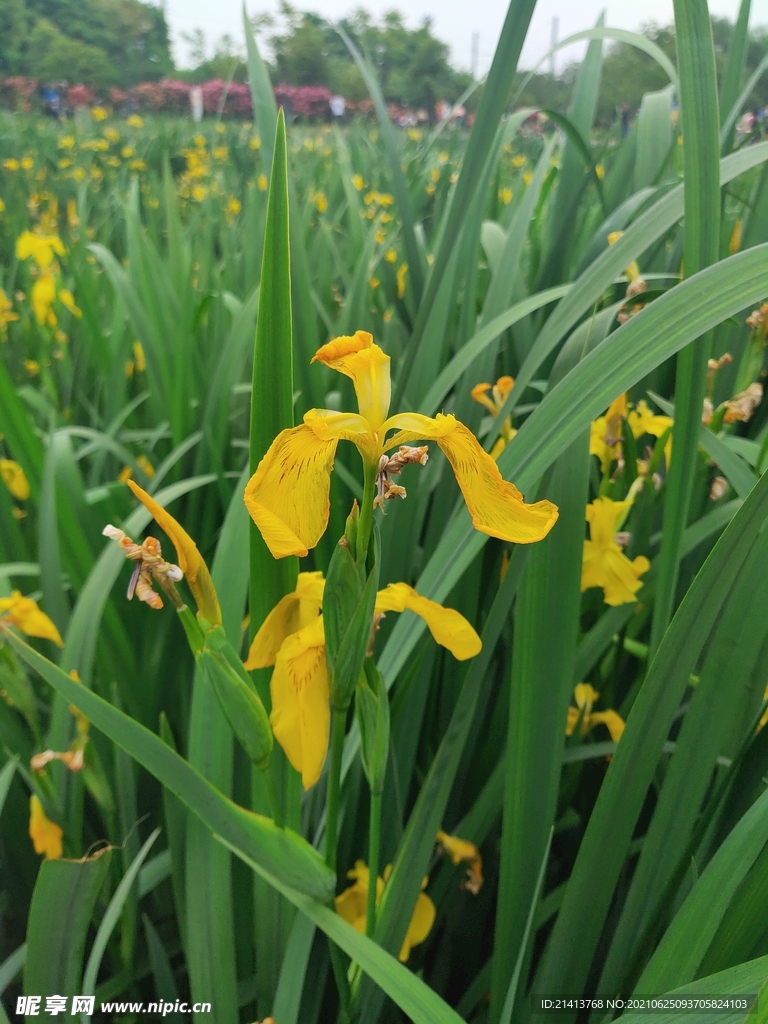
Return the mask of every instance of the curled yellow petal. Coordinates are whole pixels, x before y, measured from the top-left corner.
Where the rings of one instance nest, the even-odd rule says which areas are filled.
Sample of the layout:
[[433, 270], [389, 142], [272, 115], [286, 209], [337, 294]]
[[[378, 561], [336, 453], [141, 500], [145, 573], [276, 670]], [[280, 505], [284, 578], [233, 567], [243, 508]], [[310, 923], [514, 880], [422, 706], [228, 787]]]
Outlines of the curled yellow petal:
[[437, 830], [436, 841], [451, 858], [454, 865], [459, 865], [463, 860], [467, 865], [467, 878], [462, 886], [474, 895], [478, 893], [484, 881], [482, 871], [482, 858], [476, 845], [459, 837], [449, 835], [442, 830]]
[[128, 478], [127, 485], [152, 515], [155, 520], [172, 541], [176, 550], [178, 564], [185, 576], [197, 604], [199, 613], [212, 624], [221, 624], [222, 620], [218, 599], [209, 570], [194, 541], [174, 518], [147, 493], [132, 480]]
[[321, 440], [310, 426], [303, 425], [282, 431], [275, 439], [246, 486], [244, 500], [249, 513], [259, 529], [272, 555], [277, 558], [293, 555], [305, 556], [317, 543], [326, 529], [329, 513], [330, 474], [334, 463], [337, 439]]
[[25, 500], [29, 498], [30, 490], [27, 479], [21, 466], [13, 460], [5, 459], [0, 459], [0, 476], [12, 495], [19, 500]]
[[372, 429], [368, 420], [359, 414], [320, 409], [311, 409], [304, 416], [304, 423], [311, 428], [319, 439], [324, 441], [337, 440], [349, 440], [357, 446], [364, 461], [371, 465], [378, 465], [380, 450], [377, 435]]
[[301, 775], [305, 791], [314, 785], [320, 777], [327, 753], [330, 722], [329, 690], [325, 651], [323, 619], [320, 615], [308, 625], [285, 640], [277, 655], [270, 685], [272, 704], [270, 719], [274, 734], [292, 765]]
[[[352, 885], [334, 899], [337, 914], [363, 934], [366, 929], [367, 899], [370, 880], [370, 870], [362, 860], [356, 860], [354, 868], [347, 871], [347, 877], [354, 880]], [[376, 905], [380, 901], [384, 886], [384, 880], [379, 876], [377, 882]]]
[[545, 500], [532, 504], [526, 504], [517, 488], [511, 483], [504, 480], [494, 460], [485, 452], [472, 432], [452, 416], [439, 415], [434, 419], [409, 412], [392, 417], [384, 426], [399, 429], [398, 433], [385, 445], [386, 449], [419, 438], [434, 438], [450, 463], [472, 518], [474, 528], [493, 537], [517, 543], [531, 543], [544, 539], [557, 519], [558, 511], [555, 505]]
[[33, 842], [34, 848], [36, 853], [45, 855], [46, 859], [56, 860], [61, 858], [63, 850], [62, 844], [63, 832], [60, 826], [48, 819], [38, 797], [32, 793], [30, 800], [30, 811], [29, 834]]
[[325, 583], [322, 572], [299, 573], [295, 591], [283, 597], [268, 615], [252, 641], [245, 667], [248, 671], [274, 665], [278, 653], [285, 639], [302, 629], [320, 614]]
[[352, 379], [355, 389], [360, 413], [370, 424], [373, 431], [378, 430], [386, 418], [391, 397], [390, 358], [373, 340], [369, 332], [357, 331], [354, 336], [343, 336], [333, 340], [318, 350], [311, 362], [319, 361]]
[[468, 621], [455, 609], [447, 608], [419, 594], [411, 587], [404, 583], [394, 583], [377, 593], [374, 612], [401, 612], [408, 609], [421, 616], [425, 621], [435, 641], [449, 650], [459, 660], [465, 660], [478, 654], [482, 647], [481, 639]]
[[0, 598], [0, 616], [7, 622], [14, 626], [26, 635], [50, 640], [60, 647], [64, 646], [62, 639], [56, 626], [50, 618], [39, 609], [35, 601], [22, 595], [19, 590], [14, 590], [10, 598]]
[[625, 727], [624, 721], [621, 717], [615, 710], [610, 709], [602, 712], [593, 712], [589, 717], [589, 729], [598, 724], [604, 724], [608, 728], [611, 738], [614, 742], [618, 742], [620, 739]]

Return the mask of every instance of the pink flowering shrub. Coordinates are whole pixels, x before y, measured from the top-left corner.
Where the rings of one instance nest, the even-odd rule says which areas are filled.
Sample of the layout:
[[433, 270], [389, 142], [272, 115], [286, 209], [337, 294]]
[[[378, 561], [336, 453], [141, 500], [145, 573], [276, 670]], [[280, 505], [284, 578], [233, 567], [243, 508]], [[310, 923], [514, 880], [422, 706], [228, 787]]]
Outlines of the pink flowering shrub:
[[93, 104], [95, 99], [94, 93], [87, 87], [82, 84], [76, 84], [68, 88], [65, 93], [66, 103], [71, 107], [89, 106]]
[[293, 86], [282, 83], [275, 87], [274, 91], [277, 102], [284, 106], [288, 106], [292, 114], [308, 117], [324, 117], [328, 112], [328, 104], [332, 94], [327, 88], [320, 86]]

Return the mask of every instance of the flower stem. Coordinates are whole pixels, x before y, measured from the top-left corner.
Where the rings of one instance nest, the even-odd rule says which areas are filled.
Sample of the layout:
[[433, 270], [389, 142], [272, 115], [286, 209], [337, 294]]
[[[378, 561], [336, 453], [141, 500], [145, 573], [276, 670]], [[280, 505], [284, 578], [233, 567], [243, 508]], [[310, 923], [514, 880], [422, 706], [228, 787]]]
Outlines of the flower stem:
[[382, 796], [381, 792], [371, 791], [370, 798], [369, 829], [369, 880], [367, 902], [366, 935], [371, 937], [374, 932], [376, 913], [376, 901], [380, 851], [380, 835]]
[[335, 871], [336, 865], [336, 857], [341, 767], [346, 721], [346, 709], [339, 709], [333, 706], [332, 711], [330, 742], [330, 757], [326, 829], [326, 864]]
[[356, 555], [358, 564], [362, 563], [368, 548], [373, 522], [373, 504], [376, 488], [377, 466], [365, 466], [364, 488], [357, 534], [357, 550]]
[[285, 821], [276, 782], [274, 764], [270, 763], [264, 773], [270, 806], [275, 824], [280, 828], [285, 828]]

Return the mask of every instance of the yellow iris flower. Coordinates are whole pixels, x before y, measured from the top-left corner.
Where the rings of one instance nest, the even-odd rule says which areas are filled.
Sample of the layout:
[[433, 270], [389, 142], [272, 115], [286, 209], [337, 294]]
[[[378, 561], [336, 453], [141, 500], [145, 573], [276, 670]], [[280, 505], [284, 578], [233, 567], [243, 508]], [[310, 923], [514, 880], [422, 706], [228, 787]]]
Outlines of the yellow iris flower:
[[31, 290], [31, 302], [37, 322], [41, 325], [47, 324], [51, 327], [56, 326], [57, 320], [52, 305], [56, 297], [55, 281], [51, 273], [43, 273], [34, 283]]
[[29, 833], [34, 845], [35, 852], [39, 854], [45, 854], [46, 859], [60, 859], [63, 851], [62, 843], [63, 831], [57, 824], [48, 819], [39, 798], [33, 794], [30, 798], [30, 814]]
[[0, 459], [0, 477], [13, 496], [19, 500], [25, 500], [29, 498], [30, 492], [29, 484], [22, 468], [19, 464], [12, 460], [6, 459]]
[[16, 244], [16, 259], [23, 260], [32, 257], [42, 271], [48, 269], [54, 261], [55, 255], [63, 256], [66, 250], [60, 238], [56, 235], [46, 235], [38, 234], [24, 230], [18, 238]]
[[[347, 877], [353, 880], [353, 884], [335, 898], [336, 913], [360, 932], [365, 935], [368, 892], [370, 883], [370, 873], [368, 867], [362, 860], [357, 860], [353, 869], [347, 872]], [[436, 910], [431, 898], [422, 891], [418, 897], [399, 956], [400, 962], [406, 962], [409, 958], [412, 947], [422, 943], [430, 933], [436, 917]], [[384, 878], [378, 877], [376, 881], [376, 904], [380, 902], [385, 886], [385, 882], [391, 872], [391, 866], [387, 866], [384, 873]], [[422, 885], [422, 890], [426, 885], [428, 880], [425, 876]]]
[[[494, 419], [499, 413], [509, 393], [514, 385], [514, 378], [506, 375], [499, 378], [494, 386], [484, 382], [476, 385], [471, 392], [471, 397], [488, 409]], [[508, 443], [513, 439], [518, 431], [511, 426], [511, 417], [506, 417], [501, 427], [499, 436], [489, 454], [495, 462]], [[486, 394], [490, 391], [491, 395]]]
[[3, 289], [0, 289], [0, 339], [4, 339], [8, 323], [19, 320], [19, 314], [13, 311], [11, 302], [8, 298]]
[[[670, 428], [674, 425], [674, 421], [671, 417], [652, 413], [645, 400], [640, 400], [634, 410], [629, 412], [627, 417], [628, 423], [636, 440], [646, 434], [659, 438]], [[672, 445], [672, 435], [670, 434], [665, 444], [664, 454], [667, 468], [670, 464]]]
[[622, 420], [627, 416], [627, 396], [625, 392], [612, 402], [605, 415], [592, 422], [590, 437], [590, 455], [596, 455], [600, 458], [602, 471], [605, 472], [613, 460], [621, 457]]
[[[352, 378], [357, 397], [359, 414], [320, 409], [309, 410], [300, 426], [284, 430], [275, 439], [246, 487], [244, 501], [273, 556], [304, 555], [318, 543], [328, 524], [330, 480], [338, 440], [351, 440], [359, 449], [366, 468], [377, 470], [380, 495], [389, 491], [386, 453], [417, 439], [435, 439], [451, 465], [477, 530], [516, 543], [530, 543], [543, 539], [557, 520], [558, 510], [549, 500], [527, 505], [516, 487], [502, 478], [494, 461], [482, 448], [473, 434], [452, 415], [425, 416], [417, 413], [400, 413], [388, 418], [390, 399], [390, 359], [366, 332], [358, 331], [354, 336], [338, 338], [319, 349], [313, 359]], [[393, 430], [397, 432], [387, 441], [387, 434]]]
[[[294, 768], [301, 773], [304, 788], [309, 789], [319, 780], [327, 754], [330, 721], [329, 688], [325, 649], [324, 625], [321, 611], [325, 581], [319, 572], [299, 573], [295, 592], [282, 598], [265, 620], [252, 642], [245, 668], [251, 670], [274, 666], [270, 687], [272, 706], [270, 720], [274, 734]], [[481, 648], [480, 638], [464, 617], [454, 609], [445, 608], [422, 596], [405, 583], [396, 583], [378, 592], [373, 614], [410, 610], [423, 617], [436, 642], [445, 647], [460, 661], [476, 656]]]
[[576, 706], [569, 706], [566, 727], [566, 735], [571, 736], [581, 717], [581, 736], [585, 735], [596, 725], [603, 724], [607, 727], [613, 741], [618, 742], [624, 730], [625, 724], [622, 718], [615, 710], [611, 709], [601, 712], [593, 712], [591, 708], [600, 695], [590, 684], [580, 683], [574, 688], [574, 698]]
[[603, 587], [605, 604], [613, 606], [636, 601], [636, 592], [643, 586], [639, 578], [651, 567], [645, 556], [637, 556], [632, 562], [625, 556], [622, 549], [616, 541], [616, 535], [631, 506], [631, 501], [616, 502], [606, 497], [600, 497], [586, 507], [586, 516], [590, 531], [590, 539], [584, 541], [581, 588], [582, 592], [592, 587]]
[[44, 639], [49, 639], [60, 647], [64, 646], [58, 629], [49, 617], [39, 609], [35, 601], [22, 595], [19, 590], [13, 590], [11, 597], [0, 597], [0, 617], [3, 622], [14, 626], [26, 635]]

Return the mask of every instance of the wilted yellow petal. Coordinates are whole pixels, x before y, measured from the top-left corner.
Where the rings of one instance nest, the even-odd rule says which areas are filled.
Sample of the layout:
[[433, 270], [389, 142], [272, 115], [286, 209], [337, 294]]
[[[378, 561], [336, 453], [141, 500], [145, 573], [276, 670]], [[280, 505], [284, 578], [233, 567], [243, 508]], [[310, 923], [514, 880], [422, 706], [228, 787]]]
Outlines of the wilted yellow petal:
[[464, 888], [476, 895], [479, 891], [483, 884], [482, 865], [482, 858], [476, 845], [458, 837], [449, 835], [440, 829], [436, 837], [437, 842], [451, 858], [453, 864], [457, 865], [463, 861], [467, 863], [467, 878], [464, 884]]
[[19, 464], [12, 460], [4, 459], [0, 459], [0, 476], [7, 487], [14, 497], [20, 500], [25, 500], [29, 497], [30, 491], [29, 485], [23, 470]]
[[33, 842], [36, 853], [45, 855], [46, 859], [54, 860], [61, 858], [63, 850], [62, 845], [63, 831], [57, 824], [49, 820], [38, 797], [32, 793], [30, 800], [30, 812], [29, 835]]
[[272, 555], [277, 558], [293, 555], [305, 556], [317, 543], [326, 529], [329, 513], [330, 474], [334, 463], [337, 439], [321, 440], [310, 426], [303, 425], [281, 431], [275, 439], [246, 486], [244, 500], [249, 513], [259, 529]]
[[125, 482], [135, 495], [150, 512], [157, 523], [170, 538], [176, 550], [178, 564], [186, 578], [202, 616], [213, 624], [220, 624], [222, 620], [218, 599], [209, 570], [195, 543], [176, 520], [146, 492], [130, 478]]
[[440, 414], [434, 419], [414, 413], [403, 413], [390, 418], [384, 426], [400, 430], [385, 446], [387, 450], [398, 444], [406, 444], [413, 439], [434, 438], [451, 465], [471, 515], [475, 529], [494, 537], [517, 543], [532, 543], [544, 538], [557, 520], [558, 511], [555, 505], [545, 500], [532, 504], [526, 504], [517, 488], [511, 483], [503, 479], [495, 462], [483, 449], [472, 432], [454, 417]]
[[372, 430], [378, 430], [386, 418], [391, 396], [390, 371], [390, 357], [374, 342], [371, 334], [358, 330], [355, 335], [336, 338], [318, 350], [311, 362], [319, 361], [351, 378], [355, 388], [360, 413], [369, 423]]
[[404, 583], [395, 583], [377, 593], [375, 606], [375, 612], [401, 612], [408, 608], [423, 618], [436, 642], [445, 647], [459, 660], [465, 660], [478, 654], [482, 647], [481, 639], [468, 621], [455, 609], [447, 608], [419, 594], [411, 587]]
[[322, 572], [299, 573], [295, 591], [283, 597], [268, 615], [252, 641], [245, 667], [248, 671], [274, 665], [278, 653], [285, 639], [302, 629], [320, 614], [325, 583]]
[[274, 734], [292, 765], [301, 775], [305, 791], [314, 785], [320, 777], [327, 753], [330, 721], [329, 688], [326, 661], [323, 621], [321, 615], [301, 630], [286, 639], [277, 655], [270, 685], [272, 704], [270, 719]]
[[0, 613], [5, 621], [13, 625], [26, 635], [50, 640], [62, 648], [63, 642], [57, 628], [50, 618], [39, 609], [35, 601], [22, 595], [19, 590], [13, 590], [11, 598], [0, 598]]

